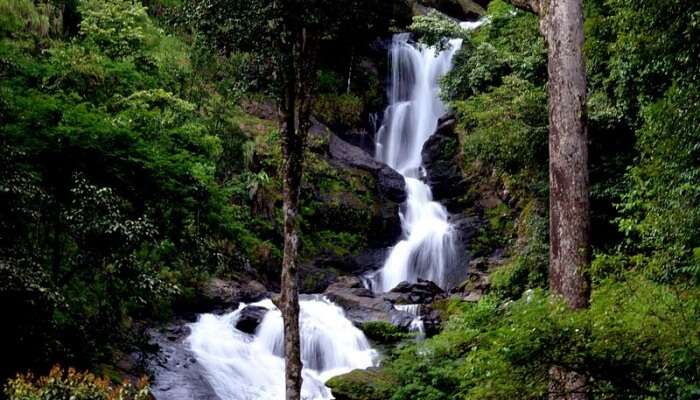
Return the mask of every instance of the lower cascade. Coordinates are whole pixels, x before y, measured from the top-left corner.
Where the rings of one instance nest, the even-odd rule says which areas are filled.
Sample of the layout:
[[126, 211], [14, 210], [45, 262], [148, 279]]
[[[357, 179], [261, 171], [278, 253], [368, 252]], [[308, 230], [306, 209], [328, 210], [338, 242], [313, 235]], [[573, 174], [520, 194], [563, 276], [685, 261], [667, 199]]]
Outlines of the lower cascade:
[[[209, 382], [218, 396], [223, 400], [270, 400], [283, 399], [285, 391], [284, 383], [285, 366], [283, 348], [283, 322], [281, 313], [269, 299], [251, 304], [269, 309], [252, 335], [234, 328], [246, 304], [241, 305], [237, 310], [220, 316], [209, 314], [201, 315], [198, 321], [190, 325], [191, 333], [187, 340], [197, 360], [205, 369]], [[302, 395], [306, 400], [321, 400], [332, 399], [331, 391], [323, 383], [333, 377], [357, 369], [363, 369], [376, 365], [377, 353], [370, 346], [363, 333], [346, 318], [342, 309], [323, 297], [316, 295], [300, 300], [300, 328], [302, 361], [304, 365]]]
[[406, 181], [407, 199], [400, 213], [403, 237], [391, 250], [382, 269], [368, 276], [365, 282], [375, 294], [390, 290], [403, 281], [416, 282], [419, 278], [433, 281], [445, 290], [460, 280], [457, 262], [456, 233], [449, 221], [449, 216], [445, 207], [433, 200], [430, 187], [421, 180], [423, 174], [421, 153], [424, 144], [436, 129], [439, 118], [446, 110], [439, 97], [439, 80], [451, 69], [453, 56], [461, 48], [462, 40], [450, 40], [445, 50], [439, 51], [432, 47], [417, 45], [410, 42], [410, 34], [395, 34], [390, 51], [391, 73], [390, 79], [389, 102], [381, 128], [377, 131], [377, 158], [402, 174]]

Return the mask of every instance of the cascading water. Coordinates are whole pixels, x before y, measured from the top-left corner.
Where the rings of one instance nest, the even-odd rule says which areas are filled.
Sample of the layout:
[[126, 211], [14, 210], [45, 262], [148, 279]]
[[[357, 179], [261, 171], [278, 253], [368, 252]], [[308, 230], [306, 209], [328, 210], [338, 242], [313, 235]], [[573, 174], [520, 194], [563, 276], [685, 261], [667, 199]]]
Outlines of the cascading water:
[[438, 120], [445, 112], [445, 108], [439, 97], [439, 79], [451, 69], [453, 55], [461, 48], [462, 40], [450, 40], [446, 50], [438, 51], [432, 47], [414, 45], [410, 43], [410, 34], [395, 34], [390, 51], [391, 72], [389, 94], [389, 105], [385, 112], [382, 126], [377, 133], [377, 158], [402, 174], [406, 180], [407, 200], [400, 213], [403, 235], [403, 239], [392, 248], [383, 268], [367, 278], [367, 282], [376, 294], [390, 290], [402, 281], [415, 282], [420, 278], [430, 280], [446, 290], [453, 282], [449, 281], [457, 265], [455, 240], [456, 233], [449, 221], [447, 210], [440, 204], [433, 201], [430, 187], [420, 180], [423, 174], [421, 153], [423, 145], [436, 129]]
[[400, 311], [408, 313], [414, 317], [409, 326], [409, 332], [417, 333], [417, 339], [421, 340], [425, 338], [425, 325], [422, 317], [420, 311], [421, 304], [410, 304], [406, 305], [394, 305], [394, 308]]
[[[283, 356], [283, 325], [281, 313], [269, 299], [253, 304], [269, 309], [253, 336], [240, 331], [235, 328], [244, 304], [235, 311], [221, 316], [203, 314], [197, 322], [191, 325], [191, 333], [188, 339], [192, 351], [207, 373], [207, 377], [216, 394], [223, 400], [272, 400], [285, 398], [284, 378], [285, 364]], [[302, 397], [307, 400], [326, 400], [332, 398], [330, 391], [324, 384], [329, 378], [357, 369], [363, 369], [375, 365], [377, 356], [362, 332], [346, 319], [342, 309], [321, 296], [314, 296], [300, 301], [300, 328], [302, 361], [304, 365], [303, 376]]]

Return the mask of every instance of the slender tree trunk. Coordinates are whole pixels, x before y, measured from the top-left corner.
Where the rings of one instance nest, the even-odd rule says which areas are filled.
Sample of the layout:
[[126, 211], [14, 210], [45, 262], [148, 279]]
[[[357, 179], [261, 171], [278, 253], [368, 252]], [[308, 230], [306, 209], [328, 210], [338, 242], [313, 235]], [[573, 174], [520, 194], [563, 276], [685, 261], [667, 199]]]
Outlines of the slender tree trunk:
[[284, 227], [284, 243], [282, 268], [280, 308], [283, 314], [284, 332], [284, 347], [286, 367], [285, 382], [287, 400], [300, 400], [302, 381], [301, 373], [302, 367], [300, 353], [299, 312], [297, 262], [298, 236], [297, 232], [298, 224], [298, 204], [303, 164], [303, 145], [300, 141], [297, 120], [297, 73], [294, 63], [296, 55], [295, 46], [292, 46], [292, 56], [287, 62], [285, 76], [285, 84], [282, 108], [282, 125], [283, 135], [282, 139], [283, 161], [283, 205]]
[[[590, 228], [588, 174], [588, 145], [585, 110], [586, 96], [586, 75], [584, 63], [583, 48], [584, 41], [582, 0], [552, 0], [543, 3], [542, 29], [548, 48], [549, 128], [550, 231], [550, 261], [549, 270], [550, 292], [561, 297], [574, 310], [588, 307], [589, 302], [590, 286], [587, 270], [590, 260]], [[555, 365], [550, 371], [550, 399], [583, 400], [588, 398], [585, 375]]]
[[282, 109], [283, 133], [283, 202], [284, 224], [284, 249], [282, 271], [280, 307], [283, 315], [284, 327], [284, 343], [286, 367], [285, 383], [287, 400], [297, 400], [301, 399], [302, 375], [300, 340], [297, 256], [298, 244], [298, 207], [303, 168], [304, 154], [310, 123], [311, 96], [314, 85], [315, 71], [315, 47], [310, 46], [306, 30], [302, 28], [294, 35], [295, 39], [291, 49], [291, 56], [286, 64], [284, 98]]

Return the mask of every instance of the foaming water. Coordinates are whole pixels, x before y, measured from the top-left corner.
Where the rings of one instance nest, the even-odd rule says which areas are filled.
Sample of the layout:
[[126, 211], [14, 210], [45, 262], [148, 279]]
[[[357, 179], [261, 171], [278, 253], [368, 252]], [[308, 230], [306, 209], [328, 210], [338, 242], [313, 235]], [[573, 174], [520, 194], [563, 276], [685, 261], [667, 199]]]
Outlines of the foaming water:
[[406, 178], [407, 199], [400, 213], [403, 237], [391, 250], [382, 268], [365, 280], [376, 294], [390, 290], [403, 281], [416, 282], [419, 278], [430, 280], [445, 289], [457, 282], [451, 282], [457, 273], [456, 233], [449, 221], [447, 210], [440, 204], [433, 201], [430, 187], [421, 181], [422, 147], [436, 129], [438, 120], [446, 111], [439, 97], [439, 80], [452, 68], [452, 59], [461, 46], [463, 41], [456, 39], [450, 41], [446, 49], [438, 52], [435, 48], [411, 44], [409, 34], [394, 35], [390, 52], [391, 71], [389, 95], [389, 105], [386, 109], [382, 126], [378, 131], [377, 158], [395, 169]]
[[[283, 325], [281, 313], [269, 299], [254, 304], [269, 309], [253, 336], [240, 331], [234, 328], [244, 306], [233, 312], [219, 316], [208, 314], [201, 315], [196, 323], [191, 324], [191, 333], [187, 340], [197, 360], [204, 367], [209, 381], [218, 396], [223, 400], [270, 400], [283, 399], [285, 394], [284, 383]], [[324, 384], [329, 378], [357, 369], [362, 369], [375, 365], [377, 358], [376, 351], [371, 348], [363, 333], [346, 318], [341, 308], [321, 296], [315, 296], [300, 301], [300, 319], [301, 355], [304, 366], [303, 374], [302, 397], [307, 400], [326, 400], [332, 398], [331, 392]]]
[[417, 334], [417, 339], [421, 340], [425, 338], [425, 325], [422, 317], [420, 314], [420, 304], [408, 304], [406, 305], [394, 305], [394, 308], [400, 311], [408, 313], [414, 317], [409, 326], [409, 332], [413, 332]]

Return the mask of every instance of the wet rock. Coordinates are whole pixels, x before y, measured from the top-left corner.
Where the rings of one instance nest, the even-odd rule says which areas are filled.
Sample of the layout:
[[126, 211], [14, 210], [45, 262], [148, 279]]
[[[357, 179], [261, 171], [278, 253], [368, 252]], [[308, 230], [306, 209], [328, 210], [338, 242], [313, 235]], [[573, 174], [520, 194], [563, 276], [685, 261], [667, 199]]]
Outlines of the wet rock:
[[431, 188], [434, 199], [442, 203], [452, 212], [464, 209], [464, 198], [467, 192], [467, 182], [460, 167], [459, 154], [459, 142], [455, 130], [456, 120], [453, 115], [447, 114], [439, 119], [436, 131], [425, 143], [421, 153], [426, 174], [425, 181]]
[[176, 321], [164, 328], [158, 329], [150, 329], [149, 334], [151, 347], [160, 351], [149, 356], [146, 362], [148, 370], [153, 378], [150, 385], [151, 393], [156, 400], [182, 400], [187, 399], [220, 400], [206, 378], [206, 372], [201, 365], [197, 363], [185, 340], [189, 334], [189, 329], [186, 325], [187, 321]]
[[253, 305], [249, 305], [242, 309], [235, 327], [239, 330], [246, 333], [250, 334], [254, 334], [257, 328], [260, 324], [269, 310], [264, 307]]
[[340, 278], [325, 291], [324, 295], [339, 306], [343, 308], [348, 319], [357, 325], [370, 321], [382, 321], [387, 322], [399, 327], [403, 330], [407, 330], [409, 324], [412, 319], [410, 314], [396, 310], [391, 303], [382, 297], [377, 297], [369, 290], [365, 288], [359, 278], [350, 276]]
[[310, 294], [322, 292], [338, 278], [340, 272], [335, 268], [341, 266], [344, 260], [340, 258], [332, 258], [339, 263], [328, 263], [323, 257], [306, 263], [299, 266], [299, 292], [303, 294]]
[[370, 133], [367, 129], [355, 129], [357, 128], [343, 131], [338, 133], [338, 136], [343, 140], [361, 149], [371, 156], [375, 154], [376, 147], [374, 135]]
[[419, 279], [416, 283], [403, 282], [398, 285], [388, 293], [384, 295], [384, 298], [396, 304], [429, 304], [437, 300], [445, 297], [445, 292], [433, 282], [427, 280]]
[[387, 199], [396, 203], [402, 203], [406, 198], [406, 192], [404, 177], [388, 166], [377, 161], [366, 152], [358, 147], [352, 145], [341, 139], [337, 135], [332, 135], [330, 139], [329, 150], [332, 159], [345, 165], [368, 171], [375, 176], [380, 194]]
[[259, 282], [252, 280], [244, 282], [225, 280], [217, 278], [213, 278], [206, 282], [200, 290], [199, 303], [196, 311], [204, 312], [211, 311], [218, 311], [236, 308], [240, 302], [253, 302], [268, 297], [268, 292], [265, 286]]
[[428, 337], [433, 336], [437, 334], [441, 331], [442, 327], [442, 320], [439, 312], [431, 307], [423, 307], [421, 310], [421, 316], [422, 318], [426, 336]]
[[405, 201], [407, 197], [405, 182], [405, 178], [396, 171], [388, 166], [382, 164], [381, 168], [377, 171], [378, 186], [381, 193], [385, 198], [397, 203], [401, 203]]

